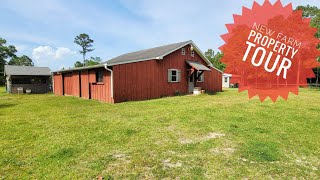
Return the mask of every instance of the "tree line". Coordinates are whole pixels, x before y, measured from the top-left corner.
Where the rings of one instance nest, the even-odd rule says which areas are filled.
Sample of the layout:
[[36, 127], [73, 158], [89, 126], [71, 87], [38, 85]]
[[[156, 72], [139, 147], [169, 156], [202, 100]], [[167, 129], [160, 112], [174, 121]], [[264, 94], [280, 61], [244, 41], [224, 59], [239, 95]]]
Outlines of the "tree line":
[[[302, 15], [307, 18], [311, 18], [310, 26], [318, 29], [318, 30], [315, 35], [319, 40], [320, 36], [320, 10], [318, 7], [314, 6], [306, 5], [308, 6], [299, 6], [295, 9], [298, 10], [302, 10], [303, 14]], [[309, 83], [315, 83], [317, 88], [318, 87], [319, 87], [320, 69], [320, 67], [316, 67], [318, 68], [314, 68], [313, 70], [316, 77], [315, 81], [314, 82], [310, 81]], [[317, 47], [318, 50], [320, 50], [320, 44], [318, 44]], [[320, 57], [317, 58], [318, 62], [320, 62]]]
[[5, 39], [1, 38], [0, 39], [0, 85], [3, 85], [5, 81], [4, 72], [4, 65], [8, 64], [11, 65], [30, 66], [34, 66], [34, 64], [32, 60], [27, 56], [26, 55], [20, 56], [20, 57], [16, 55], [17, 51], [16, 47], [12, 45], [7, 45], [7, 41]]

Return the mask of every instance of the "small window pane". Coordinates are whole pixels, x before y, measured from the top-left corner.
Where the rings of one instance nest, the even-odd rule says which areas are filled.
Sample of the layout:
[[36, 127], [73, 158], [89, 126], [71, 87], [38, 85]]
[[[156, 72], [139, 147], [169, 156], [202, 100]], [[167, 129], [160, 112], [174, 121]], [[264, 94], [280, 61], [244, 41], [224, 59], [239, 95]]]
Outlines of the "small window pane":
[[96, 74], [96, 82], [103, 82], [103, 71], [97, 71]]
[[172, 76], [171, 80], [174, 82], [178, 81], [177, 80], [177, 77], [176, 76]]
[[191, 51], [191, 56], [194, 57], [194, 51]]
[[180, 70], [176, 69], [169, 69], [168, 72], [168, 82], [180, 82], [181, 78], [181, 75]]
[[186, 48], [182, 48], [182, 55], [185, 55], [186, 54], [185, 49]]
[[[203, 82], [204, 80], [203, 78], [204, 77], [204, 73], [202, 73], [203, 72], [197, 71], [197, 78], [201, 74], [201, 76], [198, 78], [198, 82]], [[202, 73], [202, 74], [201, 73]]]
[[226, 76], [225, 78], [225, 82], [228, 82], [228, 78]]

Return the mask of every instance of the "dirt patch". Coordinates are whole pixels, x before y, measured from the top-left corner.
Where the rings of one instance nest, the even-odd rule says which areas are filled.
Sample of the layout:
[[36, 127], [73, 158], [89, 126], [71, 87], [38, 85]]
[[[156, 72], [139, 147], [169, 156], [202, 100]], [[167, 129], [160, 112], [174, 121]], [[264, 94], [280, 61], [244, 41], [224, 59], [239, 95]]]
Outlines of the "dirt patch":
[[235, 149], [233, 148], [213, 148], [215, 149], [211, 149], [210, 152], [211, 152], [218, 155], [221, 154], [227, 156], [228, 156], [235, 152]]
[[114, 154], [113, 157], [119, 159], [123, 159], [127, 156], [124, 154]]
[[191, 144], [200, 142], [205, 141], [212, 139], [221, 138], [219, 137], [223, 137], [226, 135], [221, 133], [216, 133], [212, 132], [207, 135], [202, 137], [192, 138], [194, 139], [189, 139], [183, 138], [179, 139], [179, 142], [182, 144]]
[[182, 166], [182, 163], [178, 162], [174, 163], [172, 163], [170, 158], [162, 161], [163, 165], [164, 170], [165, 169], [170, 168], [178, 168]]
[[220, 138], [218, 137], [224, 137], [225, 135], [226, 134], [216, 133], [209, 133], [206, 137], [202, 138], [205, 140], [210, 139]]
[[181, 139], [179, 140], [181, 144], [191, 144], [195, 143], [193, 140], [189, 139]]
[[120, 162], [128, 164], [132, 161], [130, 161], [130, 157], [125, 154], [120, 154], [122, 153], [118, 154], [113, 154], [113, 157], [119, 161], [122, 161]]

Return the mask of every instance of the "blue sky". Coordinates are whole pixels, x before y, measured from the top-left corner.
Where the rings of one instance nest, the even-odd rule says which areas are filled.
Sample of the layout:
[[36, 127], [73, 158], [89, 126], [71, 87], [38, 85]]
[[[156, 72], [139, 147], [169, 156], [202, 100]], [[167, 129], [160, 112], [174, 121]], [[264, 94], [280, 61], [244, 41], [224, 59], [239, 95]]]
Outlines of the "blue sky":
[[[166, 44], [188, 40], [192, 40], [204, 51], [209, 48], [213, 48], [215, 50], [224, 43], [219, 36], [227, 32], [224, 24], [233, 23], [232, 14], [241, 14], [242, 5], [251, 8], [253, 0], [163, 0], [159, 1], [149, 0], [92, 0], [88, 1], [80, 0], [46, 0], [42, 1], [38, 0], [2, 0], [0, 8], [1, 23], [0, 30], [0, 37], [4, 38], [11, 44], [17, 47], [19, 56], [25, 54], [32, 58], [37, 66], [49, 66], [53, 71], [65, 67], [72, 67], [75, 61], [81, 60], [81, 56], [78, 52], [80, 48], [73, 42], [75, 36], [81, 33], [85, 33], [89, 34], [91, 38], [95, 40], [94, 45], [95, 50], [86, 56], [100, 57], [104, 60], [129, 52]], [[281, 2], [285, 5], [292, 2], [294, 7], [308, 4], [320, 7], [320, 0], [282, 0]], [[256, 1], [261, 4], [263, 0]], [[272, 3], [276, 0], [270, 0]]]

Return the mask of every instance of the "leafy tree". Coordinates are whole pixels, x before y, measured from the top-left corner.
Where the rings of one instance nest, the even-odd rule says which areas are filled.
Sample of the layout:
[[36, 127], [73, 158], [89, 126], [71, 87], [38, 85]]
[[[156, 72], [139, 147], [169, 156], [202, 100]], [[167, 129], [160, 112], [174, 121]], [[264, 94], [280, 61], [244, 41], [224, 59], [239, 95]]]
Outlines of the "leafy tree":
[[81, 63], [83, 62], [77, 61], [74, 63], [74, 67], [78, 67], [89, 66], [93, 66], [101, 63], [102, 59], [99, 57], [92, 57], [88, 60], [85, 60], [84, 63], [86, 64]]
[[74, 65], [74, 67], [83, 67], [85, 65], [79, 61], [76, 61]]
[[[318, 30], [316, 34], [315, 33], [315, 37], [320, 38], [320, 10], [318, 7], [314, 6], [306, 5], [308, 6], [299, 6], [295, 9], [298, 10], [302, 10], [303, 12], [303, 17], [310, 18], [312, 18], [310, 25], [313, 27], [318, 28]], [[316, 85], [318, 88], [320, 73], [320, 67], [316, 68], [314, 70], [316, 77]], [[320, 44], [318, 44], [317, 48], [320, 50]], [[317, 60], [320, 62], [320, 58], [319, 56]]]
[[215, 67], [220, 70], [223, 71], [224, 71], [224, 70], [226, 66], [226, 65], [219, 61], [222, 59], [223, 55], [223, 53], [219, 52], [218, 51], [215, 55], [214, 52], [212, 49], [208, 49], [207, 53], [206, 51], [205, 54], [205, 55], [214, 66]]
[[15, 53], [17, 52], [16, 48], [14, 46], [10, 45], [7, 46], [6, 43], [8, 42], [4, 39], [0, 38], [0, 84], [2, 84], [3, 85], [5, 81], [4, 74], [4, 65], [6, 65], [7, 61], [5, 61], [9, 58], [16, 57]]
[[79, 35], [74, 39], [74, 43], [75, 43], [82, 47], [82, 50], [78, 51], [83, 55], [83, 66], [85, 66], [85, 57], [87, 52], [90, 52], [94, 50], [95, 49], [91, 49], [92, 45], [92, 42], [93, 44], [94, 40], [90, 39], [89, 35], [88, 35], [84, 33], [83, 33]]
[[31, 60], [28, 56], [24, 55], [20, 57], [18, 57], [16, 56], [11, 59], [8, 63], [9, 65], [13, 65], [26, 66], [34, 66], [34, 64], [32, 60], [32, 58]]
[[100, 57], [91, 57], [90, 59], [85, 61], [85, 65], [87, 66], [91, 66], [99, 64], [103, 61], [102, 60]]

